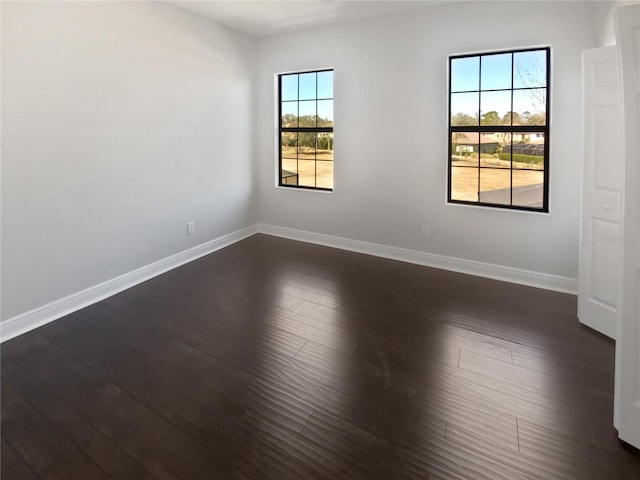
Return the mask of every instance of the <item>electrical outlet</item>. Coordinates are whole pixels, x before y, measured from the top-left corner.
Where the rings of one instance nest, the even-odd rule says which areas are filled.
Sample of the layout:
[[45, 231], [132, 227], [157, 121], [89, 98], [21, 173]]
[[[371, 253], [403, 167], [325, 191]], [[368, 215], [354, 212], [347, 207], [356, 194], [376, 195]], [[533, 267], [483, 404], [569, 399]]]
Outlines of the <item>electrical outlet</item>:
[[195, 222], [188, 222], [187, 225], [187, 234], [190, 235], [194, 233], [195, 229]]
[[422, 225], [422, 234], [424, 237], [428, 237], [430, 234], [430, 226], [428, 225]]

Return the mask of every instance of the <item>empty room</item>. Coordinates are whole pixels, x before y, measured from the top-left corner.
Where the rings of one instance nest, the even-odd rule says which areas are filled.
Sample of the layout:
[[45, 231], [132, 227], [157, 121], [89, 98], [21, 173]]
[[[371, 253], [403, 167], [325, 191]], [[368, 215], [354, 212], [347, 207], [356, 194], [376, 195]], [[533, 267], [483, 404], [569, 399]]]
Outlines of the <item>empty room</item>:
[[1, 5], [1, 318], [1, 479], [304, 479], [639, 480], [640, 468], [640, 3], [625, 1], [3, 1]]

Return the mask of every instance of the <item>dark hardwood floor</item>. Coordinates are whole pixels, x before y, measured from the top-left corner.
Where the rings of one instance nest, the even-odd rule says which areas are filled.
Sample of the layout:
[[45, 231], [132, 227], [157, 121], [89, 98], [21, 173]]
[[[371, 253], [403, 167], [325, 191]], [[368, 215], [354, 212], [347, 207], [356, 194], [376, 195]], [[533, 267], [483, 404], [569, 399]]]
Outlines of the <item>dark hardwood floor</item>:
[[640, 454], [618, 441], [612, 424], [614, 344], [580, 325], [576, 318], [576, 297], [261, 235], [257, 235], [1, 345], [2, 479], [324, 479], [497, 479], [640, 480]]

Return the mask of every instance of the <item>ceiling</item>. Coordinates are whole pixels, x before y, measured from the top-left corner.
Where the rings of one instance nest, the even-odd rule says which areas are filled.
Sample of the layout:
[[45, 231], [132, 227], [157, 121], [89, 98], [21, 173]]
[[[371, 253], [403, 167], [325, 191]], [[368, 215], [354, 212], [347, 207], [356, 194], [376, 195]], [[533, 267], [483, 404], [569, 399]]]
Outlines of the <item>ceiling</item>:
[[338, 0], [310, 0], [288, 1], [255, 0], [251, 1], [238, 0], [232, 1], [204, 0], [166, 0], [172, 4], [213, 20], [227, 26], [253, 36], [262, 36], [339, 23], [426, 8], [446, 3], [446, 0], [436, 1], [432, 0], [394, 1]]

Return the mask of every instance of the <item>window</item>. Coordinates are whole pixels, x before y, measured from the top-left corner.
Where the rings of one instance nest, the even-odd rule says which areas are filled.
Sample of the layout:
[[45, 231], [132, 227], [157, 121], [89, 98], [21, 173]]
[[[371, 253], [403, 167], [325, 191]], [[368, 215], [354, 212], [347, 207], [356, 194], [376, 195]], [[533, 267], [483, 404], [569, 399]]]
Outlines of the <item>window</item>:
[[279, 75], [278, 81], [279, 87], [279, 186], [320, 190], [333, 190], [333, 70], [323, 70]]
[[531, 49], [449, 57], [449, 157], [448, 202], [514, 209], [548, 212], [549, 150], [549, 96], [550, 48]]

